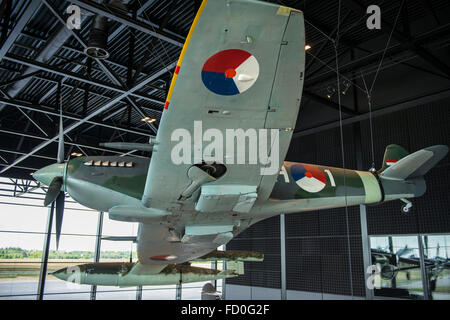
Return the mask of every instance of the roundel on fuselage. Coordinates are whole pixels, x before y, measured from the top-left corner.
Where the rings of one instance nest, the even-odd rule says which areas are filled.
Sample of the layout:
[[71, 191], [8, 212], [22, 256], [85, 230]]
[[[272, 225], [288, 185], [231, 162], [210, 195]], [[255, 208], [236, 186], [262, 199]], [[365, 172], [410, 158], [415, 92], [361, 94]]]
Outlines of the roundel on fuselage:
[[294, 164], [290, 169], [292, 178], [293, 178], [298, 186], [304, 190], [311, 193], [315, 193], [321, 191], [326, 185], [327, 180], [326, 179], [326, 175], [321, 170], [316, 167], [311, 165], [301, 164]]

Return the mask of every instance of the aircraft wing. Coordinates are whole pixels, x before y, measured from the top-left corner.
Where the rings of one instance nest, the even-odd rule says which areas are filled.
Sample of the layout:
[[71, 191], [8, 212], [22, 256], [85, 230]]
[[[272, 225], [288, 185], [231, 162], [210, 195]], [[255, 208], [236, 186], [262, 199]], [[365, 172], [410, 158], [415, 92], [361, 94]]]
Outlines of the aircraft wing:
[[[216, 203], [230, 195], [229, 186], [243, 186], [238, 188], [240, 194], [257, 195], [257, 200], [266, 200], [271, 192], [288, 149], [299, 108], [304, 74], [304, 21], [302, 12], [270, 3], [242, 0], [232, 1], [204, 0], [188, 35], [175, 71], [158, 131], [142, 201], [145, 206], [170, 211], [182, 210], [184, 198], [189, 197], [199, 184], [193, 183], [197, 179], [208, 184], [223, 187], [218, 189], [210, 188], [207, 192], [217, 197]], [[236, 155], [226, 147], [226, 129], [260, 130], [268, 128], [267, 139], [259, 139], [278, 160], [271, 175], [261, 175], [261, 170], [268, 170], [262, 162], [239, 164], [231, 163], [230, 158]], [[205, 179], [194, 170], [188, 172], [193, 165], [208, 160], [208, 156], [222, 159], [221, 163], [226, 167], [226, 173], [219, 178]], [[206, 148], [217, 135], [221, 135], [224, 141], [216, 141], [223, 149], [223, 156], [219, 157], [220, 149]], [[174, 163], [174, 154], [184, 156], [188, 163]], [[180, 152], [180, 141], [188, 142], [189, 152]], [[236, 207], [236, 202], [220, 207], [224, 210]], [[279, 134], [279, 144], [278, 149], [271, 139]], [[249, 206], [243, 203], [240, 210], [249, 210]], [[205, 205], [204, 209], [217, 206], [210, 203]], [[186, 134], [190, 134], [190, 140], [185, 140]], [[246, 160], [250, 152], [246, 149]], [[235, 147], [243, 144], [241, 140]]]

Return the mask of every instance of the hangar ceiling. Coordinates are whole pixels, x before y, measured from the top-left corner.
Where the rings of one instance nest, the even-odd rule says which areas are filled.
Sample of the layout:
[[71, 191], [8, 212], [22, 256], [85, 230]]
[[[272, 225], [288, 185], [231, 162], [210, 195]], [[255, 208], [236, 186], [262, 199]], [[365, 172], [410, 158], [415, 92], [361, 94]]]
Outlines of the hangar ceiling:
[[[66, 158], [74, 154], [102, 155], [118, 153], [98, 146], [100, 141], [126, 141], [143, 142], [156, 133], [173, 71], [183, 43], [201, 0], [124, 0], [121, 7], [114, 1], [74, 0], [70, 1], [42, 0], [2, 0], [0, 6], [0, 176], [29, 179], [32, 171], [55, 162], [57, 145], [58, 102], [56, 98], [61, 92], [65, 132]], [[306, 41], [311, 47], [307, 52], [306, 69], [303, 95], [295, 136], [302, 136], [338, 125], [339, 113], [336, 73], [336, 53], [340, 73], [341, 105], [344, 124], [367, 119], [368, 103], [364, 82], [373, 89], [371, 97], [374, 116], [403, 109], [450, 95], [450, 24], [448, 20], [450, 4], [447, 0], [416, 0], [382, 1], [351, 0], [305, 1], [269, 1], [303, 10], [305, 16]], [[98, 14], [109, 19], [108, 47], [109, 57], [105, 60], [88, 58], [83, 51], [88, 44], [92, 24]], [[82, 8], [82, 24], [80, 30], [69, 30], [64, 23], [68, 17], [66, 10], [72, 3]], [[378, 4], [381, 9], [381, 30], [369, 30], [366, 25], [366, 8], [371, 4]], [[139, 156], [149, 156], [149, 153], [133, 152]]]

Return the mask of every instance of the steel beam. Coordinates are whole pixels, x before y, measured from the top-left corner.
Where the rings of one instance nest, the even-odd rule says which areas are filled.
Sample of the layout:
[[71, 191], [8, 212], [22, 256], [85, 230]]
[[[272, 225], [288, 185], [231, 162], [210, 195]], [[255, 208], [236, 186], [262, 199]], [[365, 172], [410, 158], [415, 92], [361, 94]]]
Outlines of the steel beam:
[[[315, 56], [319, 56], [319, 55], [324, 48], [328, 43], [330, 38], [334, 37], [336, 33], [338, 30], [338, 26], [336, 26], [330, 33], [328, 38], [325, 38], [325, 39], [319, 49], [315, 50], [314, 51]], [[314, 61], [314, 59], [313, 59], [309, 61], [305, 68], [305, 73], [310, 70], [310, 68], [312, 65]], [[350, 12], [347, 12], [347, 13], [343, 18], [341, 22], [342, 23], [347, 19], [350, 14]]]
[[[36, 71], [21, 75], [16, 77], [0, 83], [0, 87], [8, 86], [9, 85], [14, 84], [14, 83], [28, 78], [37, 76], [37, 75], [43, 71], [39, 70], [37, 71]], [[77, 58], [73, 59], [68, 59], [60, 63], [52, 66], [57, 67], [62, 66], [69, 63], [72, 63], [78, 60], [80, 58]]]
[[[16, 107], [20, 110], [25, 109], [58, 117], [61, 115], [55, 111], [49, 111], [52, 109], [49, 107], [45, 108], [41, 106], [33, 105], [27, 102], [10, 99], [0, 98], [0, 103]], [[94, 125], [131, 133], [138, 135], [149, 136], [148, 132], [138, 131], [132, 130], [114, 125], [109, 125], [105, 123], [101, 123], [92, 121], [86, 121], [86, 123]], [[71, 119], [69, 120], [79, 121], [84, 118], [74, 115], [72, 116], [67, 113], [63, 113], [62, 117], [65, 119]], [[48, 136], [41, 128], [40, 130], [47, 136]]]
[[430, 0], [421, 0], [422, 3], [425, 8], [426, 11], [428, 11], [429, 15], [432, 16], [437, 25], [440, 25], [441, 23], [439, 19], [436, 14], [436, 13], [434, 9], [429, 1]]
[[[95, 59], [97, 63], [105, 73], [110, 79], [124, 90], [128, 90], [130, 83], [125, 84], [114, 72], [105, 62], [99, 59]], [[59, 13], [52, 3], [48, 0], [42, 0], [52, 12], [60, 21], [63, 24], [65, 24], [65, 20]], [[75, 30], [70, 30], [70, 31], [80, 44], [85, 48], [89, 45], [83, 38], [79, 32]], [[142, 111], [134, 100], [130, 97], [126, 97], [126, 99], [138, 112], [142, 112]], [[151, 123], [147, 123], [150, 128], [156, 133], [157, 131], [155, 127]], [[153, 89], [161, 89], [155, 85]], [[128, 80], [131, 80], [131, 77], [128, 77]], [[145, 112], [143, 116], [145, 118]]]
[[[118, 92], [123, 94], [129, 92], [120, 86], [109, 83], [99, 80], [89, 79], [85, 77], [75, 73], [65, 70], [57, 68], [41, 62], [31, 60], [26, 58], [11, 54], [6, 54], [4, 58], [10, 61], [25, 65], [49, 72], [55, 74], [68, 77], [79, 81], [85, 83], [101, 87], [110, 90]], [[158, 104], [163, 105], [165, 102], [157, 98], [153, 98], [141, 93], [134, 92], [129, 93], [125, 96], [131, 95], [141, 99], [147, 100]], [[148, 83], [145, 84], [152, 88], [154, 87], [160, 89], [156, 86], [153, 86]]]
[[[392, 29], [393, 31], [392, 36], [401, 43], [408, 45], [408, 49], [412, 51], [424, 60], [433, 66], [438, 70], [444, 72], [450, 78], [450, 67], [445, 63], [435, 57], [428, 51], [418, 44], [411, 41], [407, 34], [406, 35], [399, 31], [395, 29], [390, 23], [383, 19], [380, 20], [384, 27], [380, 30], [386, 34], [390, 34]], [[366, 15], [365, 8], [359, 1], [355, 0], [347, 0], [342, 3], [354, 12], [359, 15]], [[403, 4], [406, 6], [406, 3]]]
[[[106, 152], [110, 152], [121, 155], [126, 155], [129, 153], [125, 153], [119, 152], [115, 150], [111, 150], [93, 146], [85, 145], [77, 143], [69, 142], [65, 142], [65, 144], [74, 146], [79, 147]], [[8, 130], [0, 129], [0, 133], [13, 134], [11, 135], [23, 136], [29, 138], [41, 140], [48, 142], [57, 142], [56, 140], [50, 141], [52, 139], [32, 135]], [[34, 156], [34, 152], [33, 154], [25, 153], [19, 153], [21, 154], [25, 157], [27, 157]], [[141, 156], [135, 155], [135, 157], [146, 158]], [[0, 166], [5, 166], [7, 165], [0, 164]], [[20, 167], [16, 166], [14, 166], [18, 168]]]
[[114, 12], [106, 5], [99, 4], [89, 0], [71, 0], [72, 3], [77, 5], [87, 10], [103, 16], [107, 17], [112, 20], [116, 21], [122, 24], [140, 31], [167, 42], [179, 47], [182, 47], [184, 43], [184, 38], [172, 34], [162, 30], [157, 30], [157, 25], [148, 23], [141, 20], [135, 20], [126, 15], [119, 12]]
[[[83, 59], [87, 58], [83, 50], [73, 47], [66, 45], [64, 45], [60, 48], [64, 49], [83, 55]], [[107, 64], [116, 67], [123, 69], [126, 71], [128, 68], [127, 66], [119, 63], [110, 59], [112, 58], [110, 57], [106, 60], [104, 60]], [[164, 53], [159, 55], [155, 55], [155, 60], [158, 60], [159, 58], [163, 58], [165, 57]], [[75, 71], [74, 72], [85, 66], [81, 63], [77, 63], [79, 64], [76, 69], [71, 71]], [[54, 57], [60, 59], [64, 59], [64, 57], [54, 55]], [[102, 71], [102, 70], [98, 68], [94, 68], [93, 70], [98, 71]], [[134, 71], [138, 69], [137, 68], [136, 66], [131, 67]], [[147, 75], [147, 73], [144, 74]]]
[[[410, 99], [405, 101], [383, 106], [378, 107], [377, 109], [372, 111], [372, 118], [384, 115], [414, 107], [428, 103], [434, 101], [450, 97], [450, 87], [448, 89], [430, 94], [428, 95]], [[335, 121], [327, 124], [312, 128], [302, 130], [294, 133], [292, 138], [297, 138], [305, 136], [332, 129], [340, 126], [340, 121]], [[370, 118], [370, 114], [368, 113], [358, 115], [343, 120], [341, 124], [345, 125], [366, 120]]]
[[4, 43], [7, 38], [8, 32], [8, 28], [10, 21], [12, 1], [5, 0], [1, 2], [0, 9], [0, 19], [3, 19], [3, 23], [2, 23], [1, 27], [0, 46]]
[[26, 1], [28, 2], [25, 10], [8, 36], [0, 49], [0, 60], [2, 60], [5, 55], [10, 49], [13, 45], [22, 30], [30, 19], [35, 13], [41, 5], [41, 1], [37, 0]]
[[[109, 43], [119, 35], [126, 27], [125, 25], [121, 25], [111, 33], [108, 37], [108, 43]], [[138, 15], [144, 12], [150, 5], [154, 3], [155, 0], [150, 0], [146, 2], [142, 5], [142, 6], [137, 12]], [[40, 103], [43, 101], [56, 90], [56, 86], [52, 87], [47, 93], [45, 93], [39, 101]], [[74, 72], [78, 71], [81, 67], [77, 66], [70, 71]], [[62, 81], [64, 82], [67, 78], [68, 77], [64, 77]]]
[[[304, 96], [320, 104], [325, 106], [336, 110], [339, 111], [339, 105], [336, 103], [330, 100], [313, 93], [305, 90], [303, 92], [303, 96]], [[359, 113], [352, 109], [348, 107], [341, 105], [341, 111], [345, 113], [351, 115], [358, 115]]]
[[[434, 39], [443, 37], [449, 34], [450, 30], [450, 23], [413, 37], [410, 42], [402, 43], [394, 45], [388, 48], [385, 53], [385, 58], [394, 56], [409, 50], [412, 44], [421, 45], [430, 43]], [[380, 61], [383, 54], [384, 50], [379, 50], [379, 51], [365, 55], [365, 56], [353, 61], [339, 67], [340, 74], [344, 74], [372, 64]], [[328, 81], [330, 78], [335, 76], [335, 70], [326, 72], [314, 77], [311, 77], [305, 81], [305, 87], [309, 88], [317, 84]]]
[[[91, 119], [107, 110], [114, 105], [119, 101], [129, 96], [129, 95], [145, 86], [148, 82], [152, 81], [158, 77], [163, 73], [167, 72], [169, 68], [166, 68], [148, 77], [139, 83], [128, 91], [122, 94], [115, 98], [84, 118], [77, 122], [72, 124], [64, 129], [64, 134], [67, 134], [73, 130]], [[6, 171], [24, 160], [30, 156], [58, 139], [58, 135], [50, 139], [43, 142], [30, 151], [30, 153], [25, 156], [23, 156], [16, 160], [11, 164], [1, 170], [0, 173], [4, 173]], [[170, 66], [172, 68], [177, 62], [173, 62]]]
[[[19, 107], [19, 111], [29, 120], [29, 123], [28, 123], [27, 123], [25, 131], [27, 131], [29, 124], [30, 123], [31, 123], [40, 131], [46, 136], [48, 136], [48, 135], [27, 113], [20, 108]], [[5, 92], [1, 89], [0, 88], [0, 92], [8, 98], [8, 100], [12, 98]], [[0, 101], [2, 101], [4, 99], [0, 97]], [[19, 143], [19, 148], [21, 144], [22, 143]]]

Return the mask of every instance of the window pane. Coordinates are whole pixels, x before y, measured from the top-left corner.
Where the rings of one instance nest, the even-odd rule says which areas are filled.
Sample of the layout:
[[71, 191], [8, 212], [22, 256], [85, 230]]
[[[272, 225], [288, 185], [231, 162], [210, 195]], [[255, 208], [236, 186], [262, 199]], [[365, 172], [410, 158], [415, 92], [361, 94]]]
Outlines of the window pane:
[[[379, 276], [374, 279], [379, 279], [379, 283], [374, 282], [375, 288], [375, 295], [379, 296], [409, 299], [423, 299], [424, 296], [420, 266], [420, 260], [417, 236], [389, 236], [385, 237], [370, 237], [372, 263], [378, 270]], [[376, 287], [380, 284], [380, 288]]]
[[176, 296], [176, 286], [174, 285], [167, 285], [163, 286], [144, 286], [142, 292], [142, 300], [174, 300]]
[[41, 261], [42, 248], [38, 247], [43, 244], [44, 234], [13, 233], [7, 232], [0, 232], [0, 299], [8, 298], [13, 298], [18, 295], [29, 296], [31, 300], [36, 298]]
[[450, 235], [428, 235], [422, 237], [424, 245], [425, 263], [427, 272], [427, 276], [430, 299], [437, 300], [450, 300], [450, 263], [448, 259], [450, 252]]

